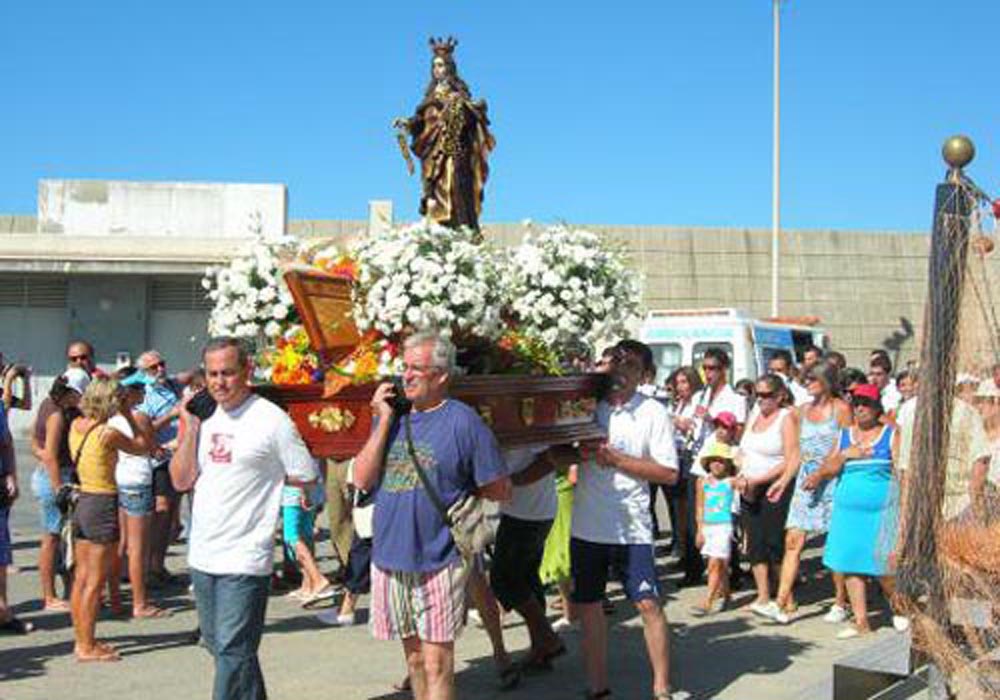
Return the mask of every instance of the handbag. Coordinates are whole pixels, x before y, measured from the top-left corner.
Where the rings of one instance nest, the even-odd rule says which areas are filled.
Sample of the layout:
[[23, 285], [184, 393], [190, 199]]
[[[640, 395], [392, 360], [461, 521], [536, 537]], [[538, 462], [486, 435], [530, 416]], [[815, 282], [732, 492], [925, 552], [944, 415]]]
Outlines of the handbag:
[[422, 466], [418, 457], [413, 443], [410, 417], [407, 413], [403, 417], [407, 447], [412, 462], [430, 500], [445, 522], [460, 553], [465, 560], [470, 560], [484, 551], [494, 541], [495, 533], [487, 520], [483, 507], [482, 498], [472, 493], [468, 493], [459, 498], [452, 506], [446, 507]]

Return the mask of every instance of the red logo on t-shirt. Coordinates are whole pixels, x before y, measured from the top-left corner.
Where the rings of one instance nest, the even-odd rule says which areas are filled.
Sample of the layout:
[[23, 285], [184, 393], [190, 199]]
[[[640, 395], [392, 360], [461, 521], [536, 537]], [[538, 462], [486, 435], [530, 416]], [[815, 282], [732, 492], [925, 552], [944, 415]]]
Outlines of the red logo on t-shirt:
[[233, 435], [225, 433], [212, 433], [210, 437], [210, 445], [209, 456], [212, 462], [216, 463], [225, 464], [232, 463], [232, 449]]

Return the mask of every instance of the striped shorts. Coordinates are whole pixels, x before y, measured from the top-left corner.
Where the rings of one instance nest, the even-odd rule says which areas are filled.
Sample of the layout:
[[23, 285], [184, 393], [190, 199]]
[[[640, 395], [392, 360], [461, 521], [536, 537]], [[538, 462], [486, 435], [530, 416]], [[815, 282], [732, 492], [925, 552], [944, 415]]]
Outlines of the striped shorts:
[[371, 630], [374, 637], [381, 640], [407, 639], [415, 636], [421, 640], [434, 643], [454, 642], [464, 626], [466, 589], [468, 569], [461, 561], [430, 573], [419, 573], [384, 571], [373, 564], [371, 568]]

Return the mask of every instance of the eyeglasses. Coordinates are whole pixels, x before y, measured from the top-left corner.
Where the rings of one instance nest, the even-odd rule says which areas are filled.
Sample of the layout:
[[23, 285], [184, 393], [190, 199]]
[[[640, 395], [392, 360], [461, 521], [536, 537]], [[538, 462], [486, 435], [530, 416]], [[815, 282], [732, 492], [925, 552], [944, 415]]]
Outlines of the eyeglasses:
[[432, 365], [410, 365], [405, 363], [401, 366], [403, 372], [411, 371], [420, 374], [425, 374], [433, 370], [441, 370], [442, 368]]
[[757, 392], [755, 397], [759, 400], [764, 400], [771, 399], [775, 397], [775, 392]]

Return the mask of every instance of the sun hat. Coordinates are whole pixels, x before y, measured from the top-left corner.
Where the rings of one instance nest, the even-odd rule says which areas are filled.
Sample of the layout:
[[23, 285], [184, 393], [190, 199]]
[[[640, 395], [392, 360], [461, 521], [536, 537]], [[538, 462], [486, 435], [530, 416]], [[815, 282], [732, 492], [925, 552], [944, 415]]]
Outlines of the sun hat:
[[72, 390], [81, 395], [83, 394], [91, 382], [91, 377], [86, 371], [78, 367], [71, 367], [64, 372], [63, 376], [66, 382], [67, 388]]
[[716, 441], [701, 458], [702, 467], [708, 467], [712, 461], [722, 461], [731, 465], [735, 464], [733, 451], [730, 446]]

